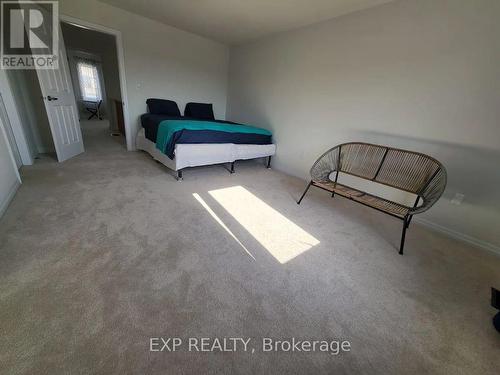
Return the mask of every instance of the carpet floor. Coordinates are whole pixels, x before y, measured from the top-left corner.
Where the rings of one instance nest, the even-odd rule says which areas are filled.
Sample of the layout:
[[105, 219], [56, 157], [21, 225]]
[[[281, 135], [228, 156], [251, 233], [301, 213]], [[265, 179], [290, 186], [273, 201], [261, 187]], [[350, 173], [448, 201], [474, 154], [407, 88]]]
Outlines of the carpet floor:
[[[83, 124], [86, 153], [60, 164], [44, 156], [34, 166], [22, 167], [23, 183], [0, 223], [0, 374], [169, 374], [173, 373], [302, 374], [498, 374], [500, 363], [500, 336], [490, 324], [494, 311], [489, 305], [490, 286], [500, 286], [500, 257], [445, 237], [413, 222], [408, 232], [404, 257], [397, 253], [402, 222], [341, 198], [331, 199], [326, 192], [313, 189], [299, 207], [295, 202], [305, 183], [255, 162], [238, 162], [233, 176], [222, 165], [190, 169], [184, 172], [184, 181], [176, 182], [171, 172], [142, 152], [126, 152], [121, 138], [111, 137], [101, 122]], [[294, 337], [298, 340], [347, 340], [351, 349], [335, 355], [322, 352], [262, 352], [262, 338], [287, 339]], [[251, 338], [250, 345], [256, 351], [216, 352], [196, 352], [187, 350], [188, 338]], [[183, 344], [174, 352], [150, 350], [151, 338], [181, 337]]]

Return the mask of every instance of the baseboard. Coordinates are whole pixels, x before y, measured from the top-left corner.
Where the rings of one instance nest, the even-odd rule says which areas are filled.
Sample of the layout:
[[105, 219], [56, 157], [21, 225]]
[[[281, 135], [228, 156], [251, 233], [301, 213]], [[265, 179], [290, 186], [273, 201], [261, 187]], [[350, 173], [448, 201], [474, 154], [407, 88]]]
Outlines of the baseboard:
[[10, 203], [14, 197], [20, 185], [20, 182], [16, 179], [15, 183], [12, 186], [8, 192], [6, 197], [5, 198], [1, 203], [0, 201], [0, 216], [1, 218], [7, 209]]
[[462, 233], [456, 231], [443, 226], [421, 218], [414, 216], [413, 220], [431, 229], [444, 234], [448, 236], [458, 240], [486, 250], [500, 256], [500, 246], [495, 245], [490, 243]]

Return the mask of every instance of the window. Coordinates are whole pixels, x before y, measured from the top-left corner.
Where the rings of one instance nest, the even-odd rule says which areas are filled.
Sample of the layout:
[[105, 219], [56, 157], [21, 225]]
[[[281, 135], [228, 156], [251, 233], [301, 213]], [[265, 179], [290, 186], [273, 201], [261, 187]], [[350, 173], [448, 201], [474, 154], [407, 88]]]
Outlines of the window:
[[79, 83], [80, 83], [80, 88], [82, 99], [85, 101], [98, 101], [102, 99], [101, 88], [100, 88], [98, 71], [97, 66], [89, 62], [78, 62], [77, 66]]

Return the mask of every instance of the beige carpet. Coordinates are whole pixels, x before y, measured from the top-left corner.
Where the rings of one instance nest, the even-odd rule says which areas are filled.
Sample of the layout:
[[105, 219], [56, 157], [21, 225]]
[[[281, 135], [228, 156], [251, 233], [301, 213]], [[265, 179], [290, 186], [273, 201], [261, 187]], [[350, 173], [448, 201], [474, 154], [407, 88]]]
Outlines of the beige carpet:
[[[169, 374], [173, 373], [310, 374], [497, 374], [500, 367], [500, 336], [491, 326], [494, 311], [489, 305], [490, 286], [500, 286], [500, 258], [432, 232], [416, 224], [410, 227], [404, 257], [397, 254], [401, 222], [341, 198], [330, 199], [328, 193], [313, 190], [298, 207], [295, 202], [305, 183], [253, 162], [237, 163], [235, 176], [220, 166], [186, 170], [183, 182], [176, 182], [167, 169], [142, 152], [125, 152], [121, 139], [111, 137], [102, 122], [84, 123], [87, 153], [59, 165], [48, 157], [22, 170], [24, 182], [0, 224], [0, 374]], [[239, 351], [235, 353], [149, 352], [150, 337], [250, 337], [256, 353]], [[339, 339], [350, 341], [352, 350], [336, 356], [324, 353], [261, 353], [261, 337], [328, 340]]]

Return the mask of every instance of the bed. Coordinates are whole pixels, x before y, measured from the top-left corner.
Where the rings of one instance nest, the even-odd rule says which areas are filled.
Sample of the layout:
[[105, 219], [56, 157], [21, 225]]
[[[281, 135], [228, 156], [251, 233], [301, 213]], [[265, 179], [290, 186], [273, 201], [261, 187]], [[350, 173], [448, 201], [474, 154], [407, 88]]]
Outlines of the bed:
[[228, 121], [218, 120], [214, 118], [211, 104], [197, 103], [187, 103], [184, 116], [181, 116], [176, 103], [172, 101], [159, 99], [147, 99], [149, 112], [141, 116], [141, 128], [136, 137], [136, 147], [148, 153], [156, 160], [177, 173], [177, 179], [182, 181], [182, 172], [184, 168], [226, 163], [230, 163], [230, 172], [234, 173], [234, 161], [261, 158], [267, 158], [267, 167], [270, 167], [271, 157], [275, 154], [276, 146], [272, 142], [272, 135], [268, 130], [256, 127]]

